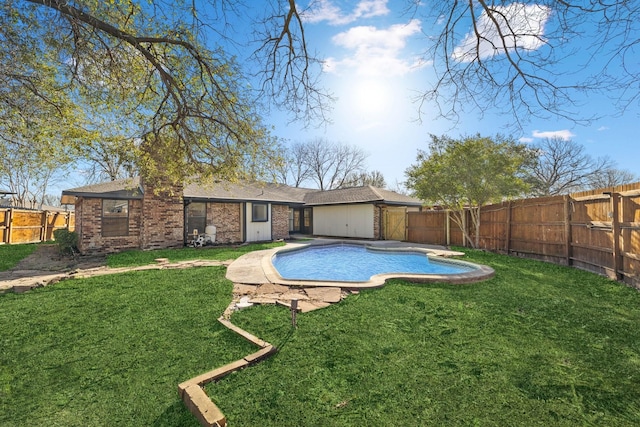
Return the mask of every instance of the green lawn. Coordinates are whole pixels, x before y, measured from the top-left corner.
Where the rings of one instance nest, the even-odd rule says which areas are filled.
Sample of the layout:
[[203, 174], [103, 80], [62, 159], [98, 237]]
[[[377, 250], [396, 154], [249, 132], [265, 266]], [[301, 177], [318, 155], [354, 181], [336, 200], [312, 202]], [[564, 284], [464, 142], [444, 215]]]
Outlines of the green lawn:
[[[257, 307], [234, 314], [233, 322], [279, 347], [278, 354], [206, 388], [233, 426], [357, 426], [470, 425], [509, 426], [640, 425], [640, 292], [586, 272], [471, 250], [466, 259], [493, 266], [497, 277], [483, 283], [460, 286], [439, 284], [419, 285], [395, 281], [381, 289], [364, 291], [328, 308], [298, 315], [298, 329], [291, 329], [289, 311], [281, 307]], [[257, 350], [215, 322], [231, 299], [232, 284], [224, 279], [224, 267], [151, 271], [68, 281], [22, 294], [0, 294], [0, 425], [5, 426], [127, 426], [198, 426], [177, 395], [177, 383]]]
[[494, 279], [473, 285], [417, 285], [396, 281], [383, 288], [363, 292], [329, 308], [298, 316], [298, 330], [291, 331], [288, 311], [277, 307], [260, 307], [234, 314], [233, 322], [281, 348], [279, 354], [246, 372], [226, 378], [206, 389], [234, 425], [290, 426], [309, 425], [336, 426], [366, 425], [387, 426], [533, 426], [635, 426], [640, 425], [640, 294], [635, 290], [582, 271], [515, 258], [471, 251], [467, 259], [492, 266], [497, 271]]
[[19, 244], [9, 245], [5, 244], [0, 246], [0, 271], [6, 271], [16, 266], [19, 261], [31, 254], [37, 249], [38, 245], [36, 244]]
[[188, 247], [177, 250], [175, 249], [164, 249], [148, 251], [135, 250], [122, 252], [108, 255], [107, 260], [108, 267], [120, 267], [145, 265], [153, 263], [156, 258], [168, 258], [170, 262], [175, 262], [193, 259], [225, 260], [234, 259], [248, 252], [284, 246], [284, 242], [277, 242], [275, 243], [257, 243], [244, 245], [215, 247], [213, 246], [207, 246], [200, 248], [192, 248]]

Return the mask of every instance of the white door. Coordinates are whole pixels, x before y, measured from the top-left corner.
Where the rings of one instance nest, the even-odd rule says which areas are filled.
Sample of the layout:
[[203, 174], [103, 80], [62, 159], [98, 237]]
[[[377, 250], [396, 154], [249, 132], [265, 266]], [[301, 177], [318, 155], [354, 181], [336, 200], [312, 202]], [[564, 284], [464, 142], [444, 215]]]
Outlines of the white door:
[[271, 204], [267, 203], [247, 203], [246, 206], [247, 210], [246, 215], [247, 220], [246, 235], [246, 241], [251, 242], [268, 241], [272, 240], [271, 233], [271, 213]]

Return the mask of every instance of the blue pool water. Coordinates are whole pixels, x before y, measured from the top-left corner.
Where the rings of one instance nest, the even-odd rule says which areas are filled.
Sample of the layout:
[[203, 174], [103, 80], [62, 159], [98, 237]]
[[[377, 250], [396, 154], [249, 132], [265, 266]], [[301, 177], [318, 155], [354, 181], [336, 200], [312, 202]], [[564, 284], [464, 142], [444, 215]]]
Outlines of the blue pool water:
[[370, 250], [363, 246], [351, 245], [332, 245], [328, 246], [310, 247], [298, 250], [278, 252], [272, 259], [273, 265], [283, 279], [300, 280], [338, 281], [352, 282], [367, 281], [376, 274], [397, 273], [426, 274], [458, 274], [472, 271], [473, 267], [445, 262], [439, 262], [428, 258], [426, 254], [418, 252], [409, 252]]

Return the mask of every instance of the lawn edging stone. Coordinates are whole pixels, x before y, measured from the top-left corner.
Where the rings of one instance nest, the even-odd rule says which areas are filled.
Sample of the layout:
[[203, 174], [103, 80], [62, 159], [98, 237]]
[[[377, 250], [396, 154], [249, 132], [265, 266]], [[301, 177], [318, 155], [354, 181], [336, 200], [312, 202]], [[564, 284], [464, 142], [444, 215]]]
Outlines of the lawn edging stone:
[[260, 285], [251, 285], [234, 283], [234, 298], [223, 314], [217, 319], [219, 323], [259, 348], [259, 350], [231, 363], [199, 375], [179, 384], [178, 389], [179, 394], [188, 409], [198, 420], [203, 427], [226, 427], [226, 418], [222, 412], [208, 396], [203, 388], [206, 384], [217, 381], [230, 374], [262, 361], [277, 352], [276, 347], [235, 325], [230, 320], [232, 313], [238, 309], [237, 302], [241, 295], [251, 296], [250, 302], [258, 304], [273, 304], [291, 307], [291, 300], [298, 300], [297, 312], [306, 312], [327, 307], [334, 303], [340, 302], [346, 295], [353, 293], [336, 286], [329, 288], [301, 287], [293, 287], [269, 283]]
[[[260, 348], [259, 350], [231, 363], [194, 377], [178, 385], [178, 391], [181, 399], [189, 410], [198, 420], [203, 427], [225, 427], [227, 422], [225, 416], [216, 404], [212, 401], [203, 388], [207, 384], [218, 380], [232, 373], [259, 362], [276, 353], [278, 349], [271, 344], [257, 337], [233, 324], [224, 315], [217, 319], [224, 326]], [[233, 301], [229, 307], [236, 306]]]

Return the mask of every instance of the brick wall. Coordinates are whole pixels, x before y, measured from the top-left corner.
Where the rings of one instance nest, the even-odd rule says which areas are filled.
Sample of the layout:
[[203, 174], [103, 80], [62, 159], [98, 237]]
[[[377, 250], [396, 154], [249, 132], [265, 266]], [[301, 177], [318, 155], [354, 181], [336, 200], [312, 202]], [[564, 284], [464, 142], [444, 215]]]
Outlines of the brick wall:
[[289, 207], [285, 205], [280, 205], [272, 204], [272, 240], [284, 239], [288, 239], [290, 237], [289, 232]]
[[140, 244], [142, 207], [142, 202], [139, 200], [129, 200], [129, 232], [127, 236], [107, 237], [102, 237], [102, 199], [92, 198], [85, 198], [79, 197], [76, 201], [75, 209], [76, 215], [76, 232], [79, 236], [78, 249], [83, 254], [111, 253], [129, 249], [139, 248]]
[[381, 216], [381, 209], [384, 207], [381, 205], [375, 205], [373, 206], [374, 210], [373, 229], [373, 233], [374, 239], [378, 239], [378, 240], [382, 239], [380, 226]]
[[216, 243], [238, 243], [243, 241], [242, 224], [242, 203], [207, 203], [207, 225], [214, 225], [216, 228]]
[[156, 249], [176, 247], [182, 247], [184, 244], [184, 205], [182, 195], [182, 186], [174, 186], [168, 190], [156, 191], [153, 185], [149, 184], [144, 186], [144, 193], [142, 203], [142, 215], [144, 219], [141, 236], [140, 249]]
[[79, 238], [78, 248], [82, 254], [101, 253], [111, 253], [129, 249], [154, 249], [176, 247], [182, 247], [184, 243], [184, 211], [182, 197], [182, 188], [175, 188], [170, 192], [164, 192], [154, 193], [153, 187], [147, 186], [142, 200], [129, 200], [128, 236], [102, 237], [102, 198], [85, 198], [79, 197], [76, 202], [76, 228]]
[[[166, 191], [155, 193], [152, 186], [146, 186], [142, 200], [129, 200], [129, 232], [128, 236], [102, 237], [102, 198], [78, 198], [76, 202], [76, 230], [80, 238], [78, 246], [82, 254], [99, 253], [110, 253], [130, 249], [154, 249], [184, 246], [184, 205], [182, 195], [182, 188], [173, 188], [171, 192]], [[206, 225], [214, 225], [216, 229], [216, 243], [243, 243], [243, 231], [244, 223], [243, 210], [245, 203], [207, 203]], [[271, 219], [272, 239], [289, 239], [289, 207], [285, 205], [272, 204]], [[376, 220], [375, 224], [377, 228], [379, 220]]]

